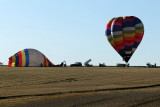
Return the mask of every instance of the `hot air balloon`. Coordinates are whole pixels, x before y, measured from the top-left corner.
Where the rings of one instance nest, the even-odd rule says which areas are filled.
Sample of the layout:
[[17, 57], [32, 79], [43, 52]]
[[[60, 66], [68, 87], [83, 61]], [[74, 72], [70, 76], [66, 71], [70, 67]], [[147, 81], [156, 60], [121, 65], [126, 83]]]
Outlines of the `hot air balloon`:
[[35, 49], [26, 49], [22, 50], [13, 55], [9, 58], [8, 66], [11, 67], [11, 66], [16, 67], [14, 66], [19, 67], [33, 67], [46, 66], [44, 67], [54, 66], [54, 64], [48, 60], [48, 58], [43, 54], [37, 50]]
[[139, 45], [143, 37], [144, 33], [144, 27], [142, 21], [138, 18], [134, 16], [127, 16], [123, 17], [119, 17], [113, 18], [106, 24], [106, 29], [105, 33], [109, 42], [114, 49], [116, 50], [126, 63], [128, 63], [128, 62], [135, 51]]

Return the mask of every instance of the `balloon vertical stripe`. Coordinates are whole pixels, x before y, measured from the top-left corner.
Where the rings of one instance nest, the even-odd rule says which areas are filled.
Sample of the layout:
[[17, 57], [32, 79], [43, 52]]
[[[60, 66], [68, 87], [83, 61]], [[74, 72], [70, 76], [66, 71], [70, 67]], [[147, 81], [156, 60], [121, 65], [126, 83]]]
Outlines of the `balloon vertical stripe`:
[[123, 36], [125, 48], [125, 54], [131, 54], [132, 52], [132, 50], [135, 38], [135, 26], [133, 20], [134, 17], [124, 17], [123, 24]]
[[24, 67], [26, 64], [26, 58], [25, 51], [23, 50], [21, 51], [22, 57], [22, 66]]
[[12, 57], [12, 65], [10, 66], [15, 66], [16, 58], [14, 54]]
[[46, 57], [47, 62], [47, 66], [49, 66], [49, 61]]
[[9, 58], [8, 66], [9, 68], [12, 64], [12, 57]]
[[16, 60], [15, 65], [16, 66], [20, 65], [19, 64], [19, 57], [17, 52], [15, 55]]
[[22, 67], [22, 56], [21, 51], [18, 52], [19, 60], [19, 65], [17, 66]]
[[144, 34], [144, 28], [143, 24], [139, 18], [136, 18], [132, 21], [134, 21], [136, 33], [135, 36], [135, 41], [133, 46], [134, 48], [133, 47], [132, 52], [134, 52], [136, 50], [142, 39]]
[[44, 64], [42, 65], [46, 66], [47, 65], [46, 62], [47, 64], [45, 56], [43, 54], [44, 60]]
[[124, 47], [123, 36], [123, 30], [122, 32], [123, 28], [122, 29], [123, 25], [122, 27], [123, 22], [123, 18], [121, 17], [117, 17], [117, 19], [116, 17], [111, 25], [111, 34], [114, 39], [113, 38], [116, 48], [118, 49], [118, 53], [122, 56], [125, 56], [123, 54], [125, 50], [124, 49], [125, 45]]
[[109, 42], [116, 51], [119, 52], [119, 50], [117, 49], [115, 44], [114, 41], [113, 37], [111, 35], [111, 25], [113, 21], [115, 18], [113, 18], [107, 23], [106, 27], [106, 31], [105, 31], [107, 38]]
[[28, 67], [29, 65], [29, 56], [28, 49], [24, 49], [26, 60], [26, 65], [24, 66]]

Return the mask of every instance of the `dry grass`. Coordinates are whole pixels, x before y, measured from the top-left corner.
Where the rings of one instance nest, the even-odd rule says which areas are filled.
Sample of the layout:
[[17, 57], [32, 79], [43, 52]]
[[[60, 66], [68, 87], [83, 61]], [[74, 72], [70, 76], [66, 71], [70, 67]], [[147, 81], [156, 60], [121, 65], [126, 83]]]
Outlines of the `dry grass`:
[[13, 96], [33, 95], [42, 94], [47, 94], [45, 95], [52, 93], [52, 94], [62, 92], [80, 91], [89, 90], [109, 89], [116, 88], [122, 88], [129, 87], [146, 86], [160, 84], [160, 69], [158, 68], [151, 69], [147, 68], [121, 68], [107, 67], [103, 68], [95, 67], [79, 67], [81, 68], [74, 67], [58, 68], [50, 67], [52, 68], [46, 67], [0, 67], [0, 97], [7, 97], [8, 95], [8, 99], [0, 99], [0, 105], [3, 105], [2, 104], [6, 106], [11, 104], [15, 104], [16, 101], [17, 103], [17, 99], [25, 101], [24, 99], [29, 99], [33, 101], [35, 100], [34, 97], [30, 98], [30, 97], [25, 98], [27, 97], [9, 98]]

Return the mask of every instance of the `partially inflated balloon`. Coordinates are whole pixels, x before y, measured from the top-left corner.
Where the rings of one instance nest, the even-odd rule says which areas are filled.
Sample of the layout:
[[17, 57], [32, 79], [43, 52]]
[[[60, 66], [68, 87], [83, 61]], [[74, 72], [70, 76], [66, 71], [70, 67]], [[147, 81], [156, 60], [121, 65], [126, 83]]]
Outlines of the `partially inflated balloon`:
[[26, 67], [30, 66], [32, 67], [39, 66], [43, 66], [47, 67], [50, 66], [54, 66], [54, 64], [48, 60], [48, 58], [43, 54], [37, 50], [33, 49], [26, 49], [22, 50], [13, 55], [9, 58], [8, 66], [11, 67], [11, 66], [16, 67], [14, 66], [21, 67]]
[[135, 51], [140, 43], [143, 37], [144, 33], [144, 28], [143, 24], [140, 19], [134, 16], [127, 16], [123, 17], [117, 17], [110, 20], [106, 25], [106, 30], [105, 32], [109, 42], [112, 46], [120, 55], [125, 61], [126, 62], [128, 62]]

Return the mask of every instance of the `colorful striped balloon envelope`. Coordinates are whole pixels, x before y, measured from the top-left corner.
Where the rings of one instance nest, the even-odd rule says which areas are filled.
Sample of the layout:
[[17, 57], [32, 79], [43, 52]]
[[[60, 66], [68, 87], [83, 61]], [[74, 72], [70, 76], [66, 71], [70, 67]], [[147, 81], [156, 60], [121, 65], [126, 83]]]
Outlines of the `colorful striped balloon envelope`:
[[143, 37], [144, 33], [144, 27], [142, 21], [138, 18], [134, 16], [126, 16], [124, 17], [120, 17], [112, 18], [106, 25], [106, 30], [105, 32], [108, 40], [112, 47], [116, 50], [126, 63], [128, 62], [135, 51], [139, 45]]
[[8, 66], [11, 67], [11, 66], [16, 67], [14, 66], [19, 67], [36, 67], [43, 66], [45, 67], [54, 66], [54, 64], [48, 60], [48, 58], [43, 54], [37, 50], [33, 49], [26, 49], [22, 50], [13, 55], [9, 58]]

